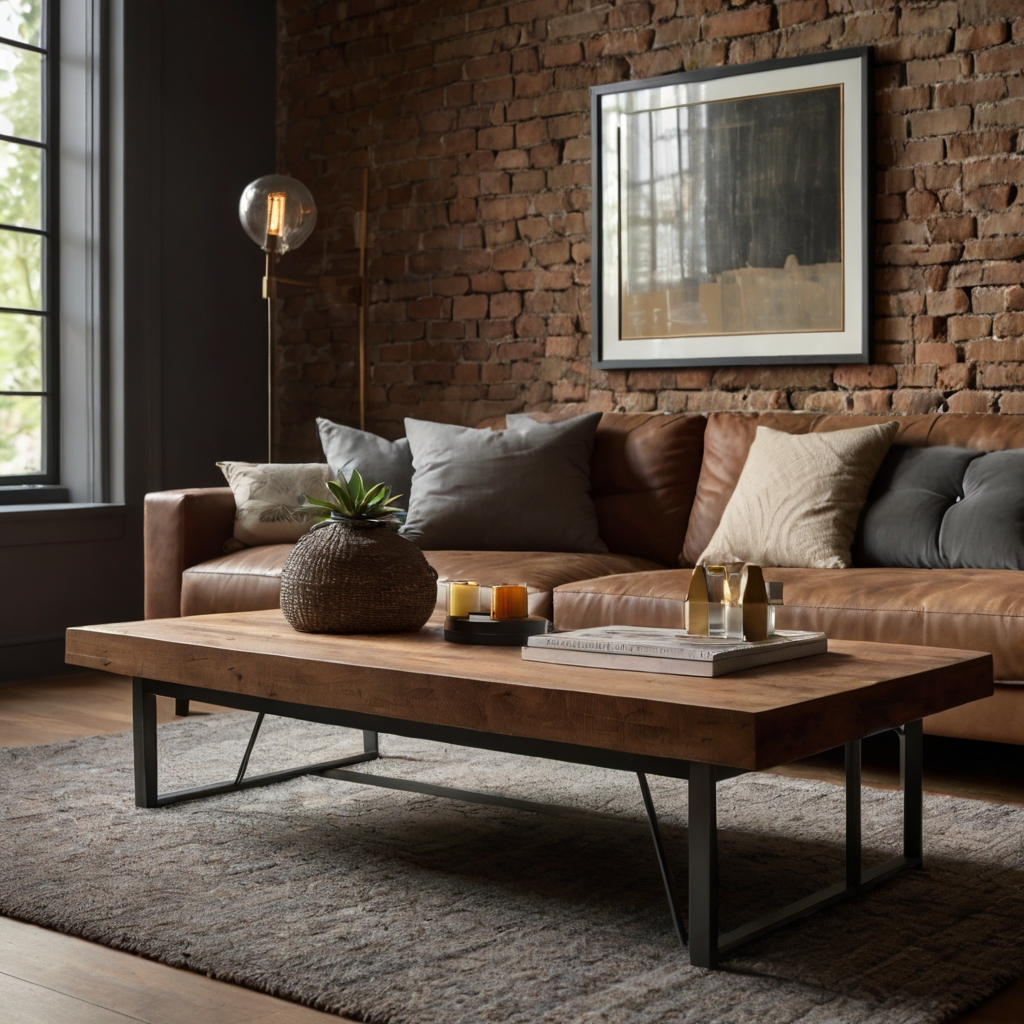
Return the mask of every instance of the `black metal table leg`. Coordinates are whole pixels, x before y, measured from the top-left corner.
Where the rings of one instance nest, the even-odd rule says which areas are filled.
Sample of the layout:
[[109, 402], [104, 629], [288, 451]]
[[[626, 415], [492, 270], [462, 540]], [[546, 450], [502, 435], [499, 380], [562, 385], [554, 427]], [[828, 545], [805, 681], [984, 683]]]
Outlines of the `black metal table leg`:
[[860, 886], [862, 879], [861, 847], [862, 843], [861, 792], [861, 759], [862, 749], [861, 740], [849, 742], [845, 746], [846, 843], [846, 886], [851, 887]]
[[689, 937], [690, 962], [695, 966], [710, 968], [717, 967], [719, 955], [718, 872], [716, 785], [713, 765], [691, 761], [688, 784], [689, 807], [688, 814], [689, 848]]
[[153, 681], [141, 678], [133, 678], [133, 727], [136, 803], [138, 807], [154, 808], [234, 791], [268, 785], [376, 759], [376, 732], [364, 732], [364, 752], [337, 759], [249, 777], [245, 775], [253, 748], [266, 712], [260, 709], [240, 766], [233, 780], [160, 795], [158, 788], [157, 728], [155, 685]]
[[239, 785], [243, 781], [253, 749], [265, 716], [264, 712], [260, 712], [257, 717], [238, 771], [235, 780], [235, 786]]
[[363, 730], [363, 736], [364, 752], [369, 753], [379, 753], [379, 739], [378, 732], [370, 730]]
[[904, 856], [911, 866], [921, 866], [923, 855], [923, 731], [921, 719], [906, 724], [900, 736], [901, 776], [904, 798]]
[[175, 699], [175, 715], [179, 717], [185, 717], [189, 715], [189, 707], [190, 703], [189, 699]]
[[156, 695], [145, 687], [145, 681], [137, 678], [133, 682], [133, 726], [135, 793], [136, 807], [154, 808], [158, 805], [156, 725]]
[[637, 773], [643, 799], [648, 818], [651, 833], [674, 928], [681, 944], [685, 946], [687, 942], [687, 935], [670, 866], [668, 862], [661, 836], [656, 814], [645, 773]]

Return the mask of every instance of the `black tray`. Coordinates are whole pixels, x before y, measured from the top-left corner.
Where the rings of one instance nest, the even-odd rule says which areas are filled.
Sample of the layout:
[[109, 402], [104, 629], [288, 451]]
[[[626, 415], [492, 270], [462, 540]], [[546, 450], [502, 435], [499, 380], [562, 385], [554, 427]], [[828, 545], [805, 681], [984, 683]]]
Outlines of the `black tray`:
[[472, 618], [453, 618], [449, 616], [444, 621], [444, 638], [449, 642], [478, 645], [511, 646], [525, 646], [529, 636], [551, 632], [551, 623], [547, 619], [537, 616], [530, 616], [526, 618], [503, 620], [492, 620], [488, 617]]

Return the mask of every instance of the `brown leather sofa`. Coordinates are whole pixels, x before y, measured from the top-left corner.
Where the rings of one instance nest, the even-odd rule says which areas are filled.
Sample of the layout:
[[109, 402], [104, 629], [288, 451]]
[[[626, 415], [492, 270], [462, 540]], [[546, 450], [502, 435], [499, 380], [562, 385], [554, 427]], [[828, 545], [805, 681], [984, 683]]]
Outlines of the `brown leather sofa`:
[[[608, 554], [445, 551], [424, 552], [441, 577], [492, 580], [513, 576], [529, 585], [531, 612], [552, 615], [559, 630], [606, 624], [679, 626], [690, 569], [710, 538], [736, 484], [758, 423], [794, 433], [840, 429], [879, 421], [884, 418], [788, 413], [718, 413], [710, 415], [606, 414], [599, 425], [592, 463], [593, 495]], [[925, 730], [935, 734], [1024, 744], [1024, 571], [875, 568], [820, 570], [768, 568], [765, 578], [785, 582], [785, 604], [778, 616], [779, 627], [822, 630], [834, 639], [859, 639], [992, 651], [997, 681], [995, 696], [928, 719]], [[255, 547], [223, 554], [233, 529], [234, 503], [228, 487], [162, 492], [146, 496], [146, 617], [151, 618], [276, 607], [279, 602], [279, 573], [291, 545]], [[948, 414], [898, 417], [897, 446], [951, 445], [989, 451], [1024, 448], [1024, 419], [991, 415]]]

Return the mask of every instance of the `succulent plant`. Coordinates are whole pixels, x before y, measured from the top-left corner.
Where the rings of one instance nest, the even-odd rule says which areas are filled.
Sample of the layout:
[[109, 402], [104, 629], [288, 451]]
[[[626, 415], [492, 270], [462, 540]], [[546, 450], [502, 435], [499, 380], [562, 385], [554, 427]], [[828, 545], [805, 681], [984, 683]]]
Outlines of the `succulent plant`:
[[324, 501], [304, 496], [306, 503], [324, 510], [312, 530], [338, 523], [349, 523], [355, 525], [396, 525], [404, 514], [404, 510], [390, 503], [402, 495], [393, 495], [390, 487], [382, 483], [367, 488], [359, 472], [354, 469], [347, 481], [342, 474], [338, 480], [327, 480], [327, 487], [336, 500]]

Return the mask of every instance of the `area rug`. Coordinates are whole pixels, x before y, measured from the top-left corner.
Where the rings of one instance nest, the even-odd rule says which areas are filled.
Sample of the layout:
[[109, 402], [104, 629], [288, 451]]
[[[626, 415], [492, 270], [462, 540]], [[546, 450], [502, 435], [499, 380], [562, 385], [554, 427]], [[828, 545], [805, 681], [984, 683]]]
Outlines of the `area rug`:
[[[558, 816], [466, 803], [313, 777], [156, 810], [134, 808], [130, 733], [40, 747], [0, 749], [0, 912], [374, 1024], [479, 1024], [485, 1022], [768, 1024], [945, 1022], [1024, 972], [1024, 808], [942, 797], [925, 798], [925, 870], [905, 873], [870, 894], [829, 909], [743, 949], [716, 972], [691, 968], [671, 929], [635, 775], [383, 736], [385, 759], [360, 768], [470, 789], [483, 789], [596, 813]], [[842, 877], [842, 787], [757, 773], [719, 784], [722, 923], [725, 929]], [[162, 791], [232, 777], [254, 716], [240, 713], [191, 718], [159, 729]], [[256, 746], [250, 773], [335, 757], [360, 748], [357, 732], [268, 718]], [[899, 847], [899, 793], [866, 789], [864, 834], [870, 861], [884, 859]], [[650, 779], [677, 878], [686, 878], [686, 786], [676, 780]]]

